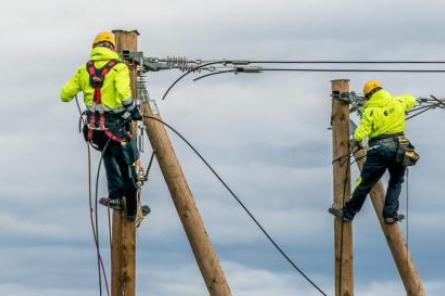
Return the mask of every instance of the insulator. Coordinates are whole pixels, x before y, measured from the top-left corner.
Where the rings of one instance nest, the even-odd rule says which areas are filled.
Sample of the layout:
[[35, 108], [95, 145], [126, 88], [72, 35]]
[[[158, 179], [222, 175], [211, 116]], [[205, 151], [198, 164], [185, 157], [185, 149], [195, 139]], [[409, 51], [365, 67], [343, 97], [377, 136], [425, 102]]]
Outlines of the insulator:
[[200, 72], [200, 69], [196, 70], [196, 69], [199, 65], [199, 63], [195, 61], [187, 59], [186, 57], [170, 56], [168, 56], [166, 60], [167, 65], [178, 69], [181, 71], [185, 72], [189, 72], [189, 71], [193, 72], [197, 71]]

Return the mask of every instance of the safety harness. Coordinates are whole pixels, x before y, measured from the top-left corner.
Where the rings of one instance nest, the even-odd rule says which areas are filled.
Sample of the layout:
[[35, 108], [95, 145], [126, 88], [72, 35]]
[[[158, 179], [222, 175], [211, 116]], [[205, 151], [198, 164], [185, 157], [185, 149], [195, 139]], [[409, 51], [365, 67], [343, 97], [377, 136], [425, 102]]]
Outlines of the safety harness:
[[[88, 73], [90, 77], [90, 85], [94, 88], [93, 105], [93, 111], [88, 112], [88, 129], [86, 137], [87, 141], [93, 141], [94, 130], [102, 131], [105, 135], [113, 141], [118, 142], [122, 142], [124, 139], [114, 134], [111, 130], [106, 127], [105, 120], [104, 107], [102, 106], [101, 95], [101, 89], [106, 76], [114, 66], [120, 62], [115, 60], [111, 60], [105, 65], [99, 69], [95, 68], [94, 61], [90, 60], [86, 65]], [[96, 123], [96, 114], [98, 111], [99, 117], [98, 125]]]

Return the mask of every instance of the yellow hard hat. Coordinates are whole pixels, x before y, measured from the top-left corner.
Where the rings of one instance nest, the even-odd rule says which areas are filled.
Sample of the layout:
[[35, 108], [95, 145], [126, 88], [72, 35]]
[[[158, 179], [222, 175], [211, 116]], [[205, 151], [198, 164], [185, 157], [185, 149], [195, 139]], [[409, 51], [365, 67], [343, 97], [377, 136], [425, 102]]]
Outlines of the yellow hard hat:
[[113, 45], [114, 48], [115, 46], [115, 41], [114, 36], [112, 33], [108, 32], [100, 32], [95, 38], [93, 42], [93, 47], [97, 44], [101, 42], [108, 42]]
[[366, 96], [370, 93], [375, 89], [378, 88], [382, 88], [382, 86], [380, 82], [376, 80], [370, 80], [366, 82], [363, 88], [363, 94]]

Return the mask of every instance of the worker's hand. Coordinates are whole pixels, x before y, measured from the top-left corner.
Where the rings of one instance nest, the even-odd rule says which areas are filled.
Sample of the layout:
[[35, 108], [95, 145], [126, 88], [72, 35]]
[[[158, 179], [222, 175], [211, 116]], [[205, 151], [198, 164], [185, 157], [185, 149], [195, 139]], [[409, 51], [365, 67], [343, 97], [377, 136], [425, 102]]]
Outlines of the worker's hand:
[[354, 139], [350, 139], [350, 149], [351, 151], [356, 150], [362, 149], [363, 147], [363, 145], [359, 142], [358, 142]]
[[143, 118], [138, 108], [134, 108], [131, 112], [131, 116], [132, 120], [138, 121], [143, 119]]

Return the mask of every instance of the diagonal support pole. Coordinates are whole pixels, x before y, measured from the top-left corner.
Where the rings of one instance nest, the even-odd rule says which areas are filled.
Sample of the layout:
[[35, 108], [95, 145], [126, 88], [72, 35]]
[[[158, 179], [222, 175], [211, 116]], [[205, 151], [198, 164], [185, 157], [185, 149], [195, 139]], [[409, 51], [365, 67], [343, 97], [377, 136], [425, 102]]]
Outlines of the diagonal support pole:
[[[372, 189], [369, 194], [374, 208], [394, 260], [408, 296], [425, 296], [425, 293], [421, 279], [417, 271], [413, 260], [406, 245], [399, 223], [388, 225], [383, 222], [383, 214], [382, 216], [385, 197], [385, 190], [382, 182], [380, 180]], [[361, 171], [365, 162], [367, 150], [363, 148], [354, 153], [354, 157], [358, 167]]]

